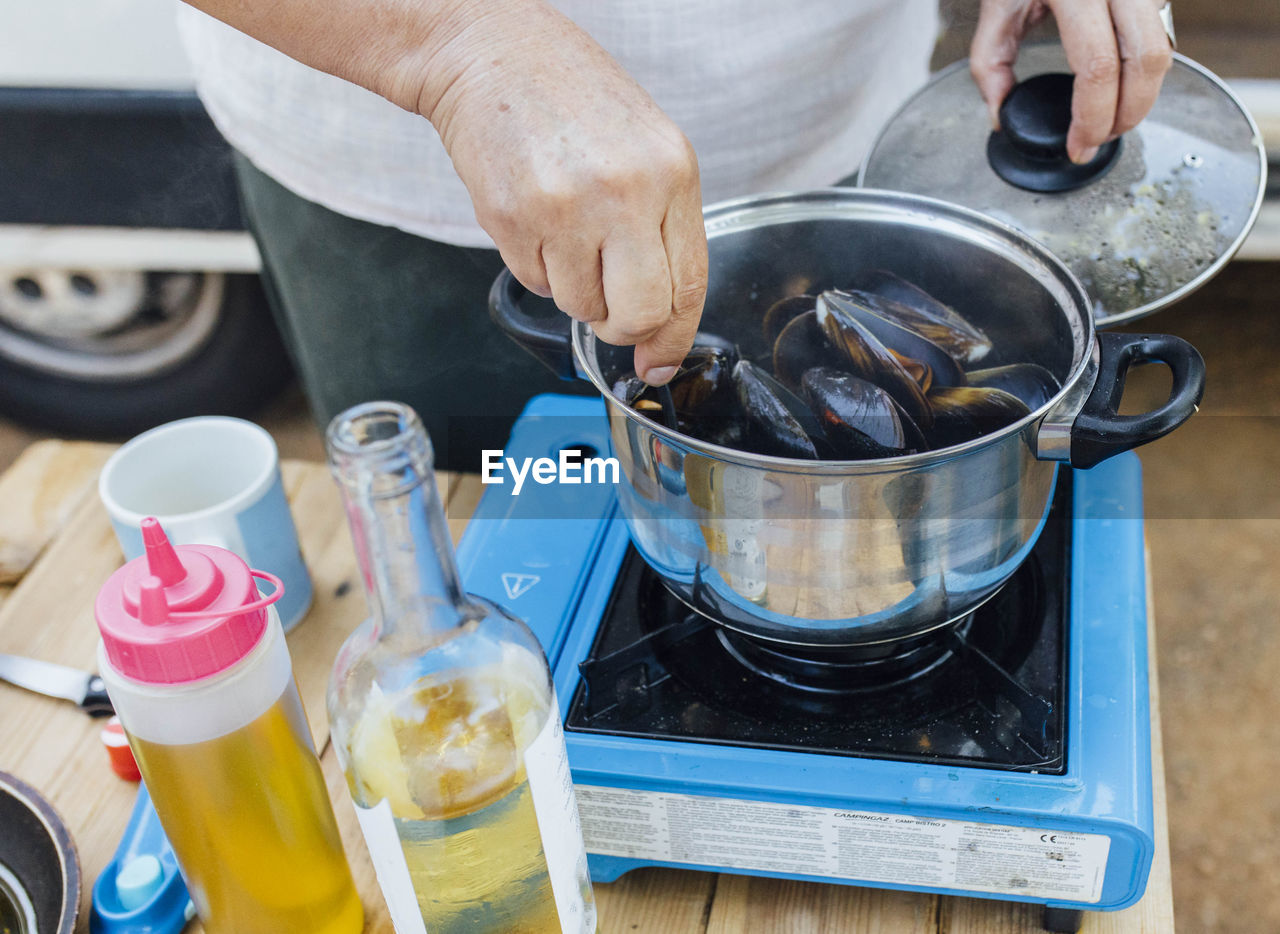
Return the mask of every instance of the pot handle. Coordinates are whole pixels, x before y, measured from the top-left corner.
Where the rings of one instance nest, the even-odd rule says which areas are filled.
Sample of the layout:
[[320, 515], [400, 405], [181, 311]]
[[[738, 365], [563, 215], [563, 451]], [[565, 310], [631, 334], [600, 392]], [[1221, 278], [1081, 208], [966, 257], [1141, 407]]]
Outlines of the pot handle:
[[574, 361], [571, 336], [571, 318], [557, 310], [552, 314], [533, 315], [523, 308], [521, 302], [529, 293], [505, 267], [495, 280], [489, 295], [490, 317], [503, 332], [562, 379], [573, 380], [579, 377]]
[[[1097, 336], [1100, 351], [1096, 381], [1071, 425], [1070, 436], [1070, 462], [1072, 467], [1089, 468], [1114, 455], [1162, 437], [1183, 423], [1196, 411], [1204, 391], [1205, 365], [1202, 357], [1192, 345], [1176, 336], [1160, 334], [1130, 334], [1103, 332]], [[1120, 415], [1119, 409], [1127, 374], [1132, 366], [1154, 362], [1164, 363], [1172, 373], [1172, 386], [1167, 402], [1150, 411], [1135, 415]]]

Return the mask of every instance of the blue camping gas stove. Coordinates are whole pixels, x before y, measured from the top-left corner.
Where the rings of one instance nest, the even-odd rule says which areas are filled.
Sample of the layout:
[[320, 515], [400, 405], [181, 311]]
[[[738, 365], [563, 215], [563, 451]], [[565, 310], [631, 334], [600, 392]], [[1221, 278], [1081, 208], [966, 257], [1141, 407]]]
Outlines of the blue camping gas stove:
[[[1154, 852], [1141, 472], [1138, 457], [1127, 453], [1088, 471], [1061, 470], [1054, 507], [1031, 556], [998, 594], [953, 630], [875, 658], [780, 655], [693, 613], [671, 595], [633, 550], [610, 483], [526, 483], [516, 496], [510, 483], [488, 487], [460, 545], [459, 561], [468, 588], [508, 606], [534, 628], [552, 664], [593, 879], [610, 882], [633, 868], [656, 865], [1043, 903], [1048, 930], [1077, 930], [1084, 910], [1115, 910], [1136, 902], [1144, 891]], [[506, 458], [555, 458], [565, 449], [609, 450], [601, 401], [547, 395], [534, 400], [514, 427]]]

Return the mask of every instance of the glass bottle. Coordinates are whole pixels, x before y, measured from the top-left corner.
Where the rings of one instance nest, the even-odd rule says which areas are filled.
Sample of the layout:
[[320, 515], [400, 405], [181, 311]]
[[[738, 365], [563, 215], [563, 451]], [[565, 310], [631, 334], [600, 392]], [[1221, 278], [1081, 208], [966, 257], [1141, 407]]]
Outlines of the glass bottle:
[[332, 736], [397, 934], [456, 932], [594, 932], [595, 909], [556, 698], [544, 652], [529, 628], [497, 605], [463, 592], [433, 470], [432, 447], [414, 410], [398, 403], [376, 402], [350, 408], [331, 421], [326, 437], [330, 466], [341, 488], [369, 603], [369, 618], [347, 639], [336, 660], [327, 694]]

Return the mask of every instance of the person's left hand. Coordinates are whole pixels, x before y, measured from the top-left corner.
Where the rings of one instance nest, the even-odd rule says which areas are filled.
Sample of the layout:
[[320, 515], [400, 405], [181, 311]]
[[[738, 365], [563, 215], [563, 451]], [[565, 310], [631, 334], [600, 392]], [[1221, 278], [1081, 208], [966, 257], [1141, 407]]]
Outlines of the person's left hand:
[[1067, 153], [1075, 163], [1089, 162], [1102, 144], [1136, 126], [1154, 106], [1164, 75], [1172, 63], [1172, 47], [1158, 14], [1164, 0], [982, 0], [978, 25], [970, 50], [970, 71], [989, 109], [993, 127], [998, 128], [998, 109], [1015, 82], [1013, 67], [1020, 43], [1031, 26], [1053, 12], [1070, 67], [1075, 74], [1071, 124], [1067, 140]]

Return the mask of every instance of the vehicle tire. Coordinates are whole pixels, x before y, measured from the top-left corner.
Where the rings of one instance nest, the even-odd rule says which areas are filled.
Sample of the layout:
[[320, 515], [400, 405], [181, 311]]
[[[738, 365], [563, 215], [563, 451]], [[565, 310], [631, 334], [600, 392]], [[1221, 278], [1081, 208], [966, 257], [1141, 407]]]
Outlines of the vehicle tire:
[[203, 414], [249, 415], [286, 385], [292, 374], [280, 336], [274, 326], [260, 279], [255, 275], [212, 273], [149, 273], [128, 271], [0, 270], [0, 413], [24, 424], [70, 436], [119, 439], [173, 419]]

